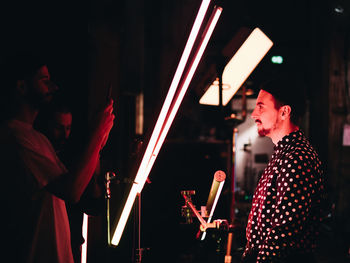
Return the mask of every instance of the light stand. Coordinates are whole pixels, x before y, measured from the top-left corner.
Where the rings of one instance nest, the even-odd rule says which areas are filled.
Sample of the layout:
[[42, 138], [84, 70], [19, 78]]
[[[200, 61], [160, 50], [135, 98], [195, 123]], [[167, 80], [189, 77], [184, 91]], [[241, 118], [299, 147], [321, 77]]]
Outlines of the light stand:
[[105, 183], [106, 191], [105, 195], [106, 203], [106, 214], [107, 232], [107, 242], [110, 247], [111, 244], [111, 240], [110, 221], [110, 203], [111, 193], [110, 186], [111, 180], [115, 179], [116, 177], [115, 173], [109, 171], [109, 172], [106, 173], [105, 178]]
[[136, 197], [134, 208], [135, 210], [135, 235], [137, 239], [136, 241], [136, 245], [134, 255], [133, 255], [135, 263], [140, 263], [142, 262], [143, 248], [141, 248], [141, 193], [138, 193]]
[[181, 191], [181, 194], [185, 200], [185, 206], [182, 207], [182, 215], [186, 217], [186, 222], [191, 223], [193, 222], [192, 219], [193, 216], [197, 217], [197, 218], [201, 224], [200, 226], [200, 230], [204, 232], [209, 228], [216, 229], [224, 228], [224, 229], [228, 230], [228, 224], [227, 220], [221, 219], [213, 220], [213, 222], [206, 221], [196, 208], [191, 199], [191, 195], [192, 195], [196, 194], [194, 190], [189, 190], [191, 191], [186, 190], [188, 191]]
[[[216, 241], [216, 245], [220, 246], [221, 240], [220, 235], [225, 234], [229, 229], [229, 225], [227, 220], [223, 219], [217, 219], [210, 222], [209, 218], [205, 219], [207, 217], [207, 213], [206, 209], [200, 209], [201, 213], [197, 210], [191, 199], [191, 195], [195, 194], [194, 189], [189, 191], [181, 191], [181, 194], [185, 200], [185, 204], [182, 208], [182, 216], [185, 217], [186, 223], [189, 224], [193, 223], [192, 217], [196, 217], [200, 223], [200, 231], [197, 235], [197, 238], [201, 238], [199, 234], [202, 232], [202, 237], [205, 236], [206, 230], [210, 229], [215, 231], [215, 237], [219, 233], [219, 237]], [[211, 192], [209, 196], [213, 194], [215, 197], [216, 203], [220, 195], [221, 188], [222, 190], [223, 181], [219, 183], [219, 186], [215, 193]], [[216, 204], [212, 206], [212, 211], [216, 210], [215, 209]], [[215, 248], [216, 252], [222, 251], [221, 249]], [[217, 260], [214, 261], [217, 262]]]
[[[231, 128], [232, 132], [232, 135], [230, 139], [231, 148], [230, 161], [230, 176], [231, 174], [230, 181], [230, 207], [229, 212], [230, 216], [229, 221], [229, 226], [230, 230], [228, 234], [227, 242], [225, 259], [225, 263], [230, 263], [232, 260], [232, 252], [231, 252], [233, 240], [233, 232], [235, 228], [235, 206], [236, 208], [235, 199], [235, 169], [236, 163], [235, 161], [236, 151], [235, 147], [236, 143], [236, 138], [238, 131], [237, 126], [245, 120], [246, 116], [241, 120], [229, 118], [231, 119], [225, 119], [228, 121], [234, 121]], [[245, 92], [245, 89], [242, 90]], [[242, 104], [245, 105], [245, 103]]]

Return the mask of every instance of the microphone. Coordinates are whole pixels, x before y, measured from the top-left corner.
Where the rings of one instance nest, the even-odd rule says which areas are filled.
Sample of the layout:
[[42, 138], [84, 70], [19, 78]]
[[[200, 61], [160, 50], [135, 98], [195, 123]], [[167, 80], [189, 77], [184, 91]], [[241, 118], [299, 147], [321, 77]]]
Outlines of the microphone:
[[[215, 209], [217, 203], [224, 184], [226, 177], [226, 176], [225, 172], [219, 170], [215, 172], [213, 180], [209, 194], [206, 206], [206, 211], [210, 211], [207, 223], [210, 223]], [[202, 236], [201, 240], [205, 240], [206, 232], [205, 231]]]

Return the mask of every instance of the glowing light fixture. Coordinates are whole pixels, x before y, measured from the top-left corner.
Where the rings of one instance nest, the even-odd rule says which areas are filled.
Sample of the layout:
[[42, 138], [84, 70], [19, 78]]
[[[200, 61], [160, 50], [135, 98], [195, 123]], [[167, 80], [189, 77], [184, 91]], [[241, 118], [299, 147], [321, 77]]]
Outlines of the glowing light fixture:
[[[222, 103], [225, 107], [230, 100], [263, 58], [273, 45], [273, 43], [259, 28], [255, 28], [225, 67], [222, 76], [223, 89], [222, 92]], [[213, 83], [199, 101], [201, 104], [219, 106], [219, 85]]]
[[[218, 170], [214, 175], [214, 180], [211, 187], [206, 207], [206, 209], [210, 211], [209, 216], [206, 223], [211, 223], [212, 218], [220, 195], [223, 188], [226, 177], [226, 174], [222, 171]], [[204, 240], [206, 236], [206, 232], [203, 232], [201, 239], [202, 240]]]
[[86, 263], [87, 261], [87, 251], [88, 233], [88, 215], [84, 213], [83, 216], [83, 220], [82, 231], [83, 239], [85, 240], [83, 244], [82, 243], [81, 256], [81, 263]]
[[283, 57], [281, 56], [272, 56], [271, 58], [271, 62], [274, 64], [282, 64], [283, 62]]
[[200, 40], [199, 47], [189, 68], [186, 72], [184, 79], [182, 77], [194, 45], [203, 22], [211, 0], [203, 0], [197, 15], [189, 37], [174, 76], [164, 103], [144, 154], [129, 194], [114, 232], [111, 242], [111, 244], [116, 246], [118, 245], [137, 194], [141, 192], [159, 152], [174, 118], [185, 94], [203, 53], [217, 22], [222, 10], [220, 7], [216, 7], [209, 20], [208, 24], [203, 33]]

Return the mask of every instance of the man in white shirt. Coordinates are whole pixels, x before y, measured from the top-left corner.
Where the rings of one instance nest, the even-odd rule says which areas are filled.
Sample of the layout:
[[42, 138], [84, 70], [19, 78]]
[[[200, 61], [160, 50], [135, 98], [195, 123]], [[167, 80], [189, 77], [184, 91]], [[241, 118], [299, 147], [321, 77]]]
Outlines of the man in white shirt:
[[0, 165], [2, 172], [1, 197], [4, 204], [3, 215], [7, 218], [4, 227], [5, 231], [5, 254], [10, 262], [27, 262], [74, 263], [70, 243], [70, 233], [65, 201], [78, 202], [91, 178], [98, 162], [99, 153], [105, 144], [114, 121], [113, 106], [112, 100], [97, 116], [84, 150], [73, 167], [69, 172], [58, 158], [51, 144], [45, 136], [33, 129], [33, 123], [42, 106], [50, 102], [57, 87], [51, 80], [49, 71], [45, 62], [33, 55], [21, 55], [13, 58], [6, 64], [8, 72], [5, 76], [8, 80], [2, 88], [3, 94], [2, 98], [9, 108], [6, 121], [2, 123], [0, 130]]

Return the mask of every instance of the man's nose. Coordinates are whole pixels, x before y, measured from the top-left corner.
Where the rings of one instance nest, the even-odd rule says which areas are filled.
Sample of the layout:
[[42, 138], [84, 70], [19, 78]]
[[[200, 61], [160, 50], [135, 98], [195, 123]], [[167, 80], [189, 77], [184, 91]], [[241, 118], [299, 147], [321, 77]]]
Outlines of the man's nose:
[[69, 130], [65, 130], [64, 133], [65, 139], [68, 139], [70, 134], [70, 131]]
[[256, 112], [256, 108], [255, 108], [252, 113], [251, 116], [252, 119], [256, 120], [258, 117]]

